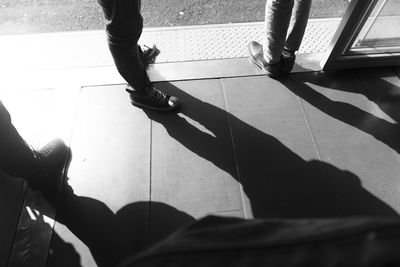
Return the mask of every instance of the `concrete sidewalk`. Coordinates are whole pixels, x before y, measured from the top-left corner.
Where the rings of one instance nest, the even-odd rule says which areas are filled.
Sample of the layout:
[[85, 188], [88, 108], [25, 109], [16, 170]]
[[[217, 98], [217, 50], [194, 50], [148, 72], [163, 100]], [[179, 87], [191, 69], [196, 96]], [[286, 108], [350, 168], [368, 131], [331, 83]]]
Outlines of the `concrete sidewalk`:
[[[25, 35], [0, 36], [0, 69], [27, 69], [31, 70], [36, 69], [73, 68], [84, 67], [100, 67], [113, 65], [113, 61], [108, 50], [105, 31], [87, 31], [83, 32], [71, 32]], [[156, 44], [162, 52], [157, 59], [157, 63], [179, 62], [248, 57], [247, 50], [247, 45], [252, 39], [262, 42], [265, 29], [263, 23], [240, 23], [236, 24], [228, 24], [157, 28], [145, 28], [140, 40], [141, 44]], [[319, 53], [325, 51], [341, 19], [317, 19], [309, 22], [299, 54]]]

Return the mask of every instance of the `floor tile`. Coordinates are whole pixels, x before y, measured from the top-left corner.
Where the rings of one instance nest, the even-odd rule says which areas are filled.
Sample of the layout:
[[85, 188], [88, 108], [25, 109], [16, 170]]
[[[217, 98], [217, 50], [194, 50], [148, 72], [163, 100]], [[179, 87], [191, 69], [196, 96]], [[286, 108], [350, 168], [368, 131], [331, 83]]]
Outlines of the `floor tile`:
[[102, 86], [82, 88], [80, 103], [71, 144], [72, 160], [69, 172], [70, 183], [77, 194], [94, 198], [103, 201], [115, 212], [127, 204], [137, 201], [149, 201], [150, 139], [150, 120], [144, 115], [142, 110], [132, 107], [123, 86]]
[[235, 162], [222, 89], [219, 80], [202, 80], [195, 81], [168, 83], [159, 83], [159, 87], [173, 95], [177, 95], [182, 100], [182, 108], [178, 114], [172, 113], [168, 114], [152, 113], [150, 115], [153, 121], [152, 134], [152, 200], [164, 203], [190, 215], [205, 212], [215, 212], [242, 209], [242, 202], [239, 184], [236, 180], [237, 175]]
[[[79, 108], [77, 114], [71, 143], [72, 159], [68, 174], [69, 182], [77, 196], [68, 202], [68, 208], [62, 211], [68, 219], [66, 224], [81, 241], [73, 237], [69, 230], [57, 224], [55, 229], [59, 238], [54, 240], [53, 246], [71, 243], [85, 266], [93, 266], [93, 259], [83, 242], [100, 258], [106, 254], [98, 245], [107, 244], [110, 257], [118, 254], [125, 249], [132, 248], [139, 243], [137, 232], [137, 227], [147, 227], [149, 219], [149, 209], [136, 208], [139, 201], [149, 202], [150, 198], [150, 121], [142, 110], [132, 107], [123, 86], [112, 86], [82, 87]], [[62, 251], [58, 251], [50, 261], [57, 265], [60, 260], [57, 256], [64, 256]], [[140, 242], [147, 243], [149, 239], [148, 230], [142, 230], [143, 236]], [[60, 246], [64, 248], [69, 246]]]
[[333, 73], [305, 74], [294, 75], [292, 80], [294, 85], [292, 89], [301, 99], [304, 110], [321, 159], [327, 164], [323, 167], [329, 179], [328, 184], [334, 193], [335, 199], [342, 215], [392, 215], [400, 208], [398, 200], [397, 180], [400, 167], [391, 150], [387, 145], [387, 138], [383, 129], [380, 116], [375, 105], [368, 100], [366, 92], [357, 76], [348, 72], [335, 72]]
[[284, 218], [314, 217], [333, 216], [337, 214], [333, 201], [325, 184], [325, 178], [319, 166], [323, 163], [318, 162], [318, 156], [311, 140], [304, 116], [296, 96], [287, 89], [286, 81], [278, 81], [265, 77], [248, 77], [239, 79], [224, 79], [223, 83], [227, 103], [234, 142], [235, 151], [238, 163], [239, 177], [244, 193], [247, 198], [246, 217], [265, 218], [277, 217]]
[[368, 98], [377, 106], [378, 112], [382, 114], [380, 117], [382, 118], [381, 123], [383, 125], [387, 135], [387, 145], [393, 149], [395, 153], [400, 154], [400, 125], [399, 127], [400, 119], [400, 80], [396, 72], [393, 68], [372, 68], [374, 69], [359, 70], [358, 76], [364, 88], [366, 89]]

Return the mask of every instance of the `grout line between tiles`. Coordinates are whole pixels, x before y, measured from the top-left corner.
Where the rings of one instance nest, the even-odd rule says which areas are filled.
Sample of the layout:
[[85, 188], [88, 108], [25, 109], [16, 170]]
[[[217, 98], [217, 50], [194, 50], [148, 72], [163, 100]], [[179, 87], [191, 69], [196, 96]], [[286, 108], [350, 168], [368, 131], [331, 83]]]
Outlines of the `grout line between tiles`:
[[148, 242], [147, 246], [150, 246], [151, 242], [152, 224], [151, 225], [152, 217], [152, 160], [153, 134], [153, 123], [152, 116], [153, 112], [150, 112], [151, 115], [149, 121], [149, 130], [150, 134], [149, 135], [149, 162], [149, 205], [148, 224], [149, 225], [148, 232], [148, 237], [147, 242]]
[[77, 120], [78, 122], [78, 117], [81, 105], [82, 105], [82, 91], [84, 87], [78, 85], [78, 86], [75, 87], [74, 90], [70, 90], [75, 94], [74, 98], [73, 109], [73, 115], [71, 115], [72, 119], [71, 121], [70, 130], [68, 134], [68, 140], [65, 140], [67, 145], [71, 149], [74, 133], [76, 126]]
[[307, 129], [307, 131], [309, 135], [314, 149], [316, 154], [319, 161], [322, 161], [321, 156], [319, 152], [318, 147], [316, 143], [315, 139], [312, 133], [310, 124], [309, 123], [307, 116], [304, 109], [303, 104], [299, 96], [296, 96], [297, 100], [303, 116]]
[[229, 129], [232, 145], [233, 150], [233, 154], [236, 168], [237, 176], [237, 180], [239, 184], [242, 206], [243, 211], [245, 219], [247, 219], [247, 212], [245, 203], [244, 198], [244, 193], [238, 163], [237, 154], [235, 146], [234, 138], [231, 124], [229, 108], [228, 107], [227, 96], [226, 98], [225, 88], [224, 84], [223, 79], [219, 79], [224, 99], [225, 108], [227, 116], [227, 118]]
[[[67, 157], [70, 157], [68, 160], [72, 161], [73, 157], [72, 144], [74, 133], [78, 119], [79, 112], [82, 102], [81, 104], [82, 98], [82, 91], [83, 87], [79, 86], [76, 86], [72, 91], [74, 95], [75, 93], [74, 100], [73, 107], [73, 111], [71, 116], [72, 118], [70, 122], [70, 128], [68, 134], [68, 139], [63, 141], [65, 142], [65, 143], [68, 147], [68, 152], [69, 150]], [[62, 181], [66, 180], [67, 184], [69, 179], [68, 174], [69, 169], [65, 169], [63, 172], [63, 176]], [[53, 237], [54, 230], [57, 224], [61, 224], [56, 220], [57, 214], [57, 208], [56, 208], [54, 213], [55, 217], [54, 220], [55, 218], [54, 224], [52, 230], [52, 235]], [[57, 89], [61, 90], [65, 90], [61, 88], [54, 88], [55, 92], [60, 92], [55, 90], [57, 90]], [[69, 168], [71, 162], [69, 162], [68, 166], [64, 166]], [[51, 245], [51, 240], [53, 239], [50, 239], [50, 244], [48, 245]]]
[[[310, 124], [307, 116], [302, 102], [299, 96], [296, 95], [296, 97], [306, 125], [308, 133], [315, 151], [318, 159], [318, 161], [322, 162], [322, 158], [318, 149], [318, 147], [313, 134], [312, 133]], [[333, 204], [336, 210], [340, 215], [341, 211], [337, 203], [336, 197], [334, 193], [329, 190], [328, 191], [330, 194], [333, 201]], [[324, 167], [320, 167], [320, 168], [323, 173], [325, 177], [328, 177], [328, 173], [326, 171]], [[292, 79], [290, 79], [290, 82], [295, 90], [296, 86]]]

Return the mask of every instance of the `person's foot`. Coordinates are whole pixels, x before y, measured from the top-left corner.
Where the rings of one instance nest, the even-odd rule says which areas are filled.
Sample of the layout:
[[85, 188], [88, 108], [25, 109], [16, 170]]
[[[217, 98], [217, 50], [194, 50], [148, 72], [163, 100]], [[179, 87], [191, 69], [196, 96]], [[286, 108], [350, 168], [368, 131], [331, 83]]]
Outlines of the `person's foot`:
[[155, 62], [157, 56], [160, 54], [160, 50], [153, 44], [152, 48], [145, 45], [144, 44], [142, 48], [139, 44], [138, 47], [140, 56], [142, 63], [146, 69], [150, 64], [151, 64]]
[[146, 88], [144, 93], [135, 91], [132, 87], [128, 85], [128, 89], [127, 87], [126, 90], [129, 94], [131, 101], [132, 105], [142, 108], [147, 108], [152, 110], [161, 111], [170, 111], [178, 108], [180, 103], [178, 97], [170, 96], [153, 87], [151, 83]]
[[270, 77], [274, 78], [279, 76], [280, 72], [280, 63], [276, 63], [272, 64], [267, 63], [264, 57], [262, 45], [255, 41], [251, 41], [248, 46], [250, 60], [255, 64], [262, 70]]
[[282, 74], [286, 74], [290, 73], [293, 68], [295, 61], [295, 53], [291, 51], [284, 49], [284, 50], [281, 55], [280, 62], [281, 63], [280, 70]]
[[64, 142], [60, 139], [55, 139], [50, 142], [40, 149], [38, 150], [34, 150], [33, 152], [35, 160], [35, 169], [31, 175], [27, 177], [27, 181], [29, 185], [32, 189], [40, 191], [45, 198], [53, 204], [57, 200], [57, 196], [60, 192], [60, 188], [63, 177], [62, 176], [64, 167], [67, 162], [68, 154], [68, 148]]

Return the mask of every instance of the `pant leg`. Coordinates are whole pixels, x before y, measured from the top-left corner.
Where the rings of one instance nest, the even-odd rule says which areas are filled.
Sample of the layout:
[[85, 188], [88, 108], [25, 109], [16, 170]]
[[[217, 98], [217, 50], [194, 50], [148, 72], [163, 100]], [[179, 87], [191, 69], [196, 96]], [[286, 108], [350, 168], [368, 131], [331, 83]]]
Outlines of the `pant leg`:
[[264, 53], [267, 63], [275, 63], [279, 62], [281, 54], [283, 50], [290, 21], [294, 0], [267, 0], [265, 12], [266, 34], [264, 45]]
[[293, 8], [292, 15], [288, 32], [288, 36], [285, 44], [285, 48], [290, 51], [295, 52], [299, 50], [304, 35], [308, 20], [312, 2], [312, 0], [295, 0], [294, 6]]
[[134, 88], [139, 91], [144, 89], [147, 83], [149, 82], [147, 74], [141, 61], [137, 44], [142, 32], [143, 26], [143, 20], [140, 12], [141, 8], [141, 0], [98, 0], [98, 1], [102, 8], [105, 17], [107, 21], [106, 28], [109, 48], [117, 68], [122, 77]]
[[12, 124], [10, 115], [6, 108], [0, 100], [0, 169], [13, 176], [23, 177], [27, 177], [32, 171], [35, 165], [35, 161], [33, 153], [31, 149], [19, 134], [15, 128]]

